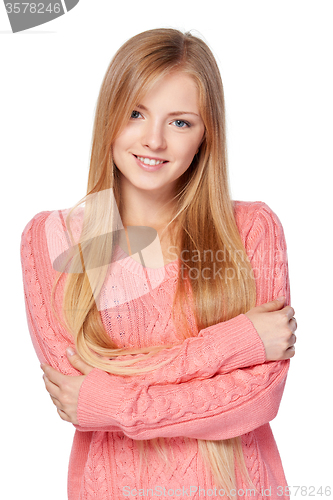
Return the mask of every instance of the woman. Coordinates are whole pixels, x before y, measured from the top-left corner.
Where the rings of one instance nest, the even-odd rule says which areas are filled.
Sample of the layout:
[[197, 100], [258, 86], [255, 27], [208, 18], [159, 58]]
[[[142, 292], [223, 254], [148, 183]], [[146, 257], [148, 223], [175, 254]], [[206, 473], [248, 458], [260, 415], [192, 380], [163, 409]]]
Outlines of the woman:
[[[29, 329], [44, 372], [45, 385], [61, 418], [76, 427], [69, 468], [68, 499], [119, 499], [125, 496], [181, 496], [270, 497], [284, 499], [286, 484], [279, 454], [268, 422], [276, 416], [291, 358], [294, 354], [296, 322], [290, 305], [286, 248], [282, 226], [274, 213], [262, 202], [231, 202], [228, 189], [224, 99], [220, 73], [210, 49], [198, 38], [169, 28], [144, 32], [124, 43], [111, 62], [102, 84], [96, 112], [87, 197], [71, 210], [38, 213], [23, 231], [21, 252]], [[76, 349], [74, 355], [65, 350], [69, 346]]]

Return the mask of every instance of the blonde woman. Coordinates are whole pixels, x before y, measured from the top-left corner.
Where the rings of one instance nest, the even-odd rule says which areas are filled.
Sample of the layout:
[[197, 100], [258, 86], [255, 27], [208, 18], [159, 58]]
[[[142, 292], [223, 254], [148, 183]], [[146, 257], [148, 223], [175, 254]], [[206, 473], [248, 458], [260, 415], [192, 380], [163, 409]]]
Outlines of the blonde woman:
[[224, 98], [221, 76], [211, 51], [200, 38], [171, 29], [157, 29], [141, 33], [124, 44], [112, 59], [102, 84], [96, 110], [87, 194], [73, 209], [38, 213], [23, 231], [21, 251], [27, 314], [31, 336], [44, 373], [45, 386], [61, 418], [76, 427], [69, 468], [68, 499], [119, 499], [132, 496], [165, 497], [286, 498], [286, 483], [279, 455], [269, 424], [277, 413], [295, 343], [296, 320], [290, 302], [286, 245], [280, 220], [263, 202], [231, 201], [228, 188]]

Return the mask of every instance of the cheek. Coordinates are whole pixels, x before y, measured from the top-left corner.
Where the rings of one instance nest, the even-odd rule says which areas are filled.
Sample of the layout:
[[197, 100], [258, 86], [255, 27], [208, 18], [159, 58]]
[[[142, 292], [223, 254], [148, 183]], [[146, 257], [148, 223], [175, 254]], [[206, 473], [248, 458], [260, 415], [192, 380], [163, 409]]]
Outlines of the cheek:
[[119, 159], [126, 148], [126, 141], [124, 141], [124, 137], [123, 136], [119, 136], [114, 142], [112, 146], [112, 152], [113, 158], [116, 164], [117, 164], [117, 158], [119, 161]]
[[113, 144], [112, 150], [119, 154], [120, 153], [126, 150], [130, 147], [133, 142], [135, 135], [132, 127], [127, 126], [122, 132], [115, 140]]
[[200, 145], [200, 140], [190, 140], [185, 146], [183, 143], [179, 149], [179, 154], [181, 158], [182, 156], [182, 162], [187, 164], [188, 167], [191, 163]]

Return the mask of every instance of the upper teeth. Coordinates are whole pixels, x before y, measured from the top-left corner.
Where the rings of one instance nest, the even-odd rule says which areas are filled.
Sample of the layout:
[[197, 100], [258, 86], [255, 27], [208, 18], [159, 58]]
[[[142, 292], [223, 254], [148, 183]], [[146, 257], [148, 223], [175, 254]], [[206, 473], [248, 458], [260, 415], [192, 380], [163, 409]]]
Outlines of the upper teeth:
[[163, 160], [159, 160], [151, 159], [143, 157], [136, 156], [142, 162], [148, 165], [152, 165], [151, 166], [160, 164], [164, 162]]

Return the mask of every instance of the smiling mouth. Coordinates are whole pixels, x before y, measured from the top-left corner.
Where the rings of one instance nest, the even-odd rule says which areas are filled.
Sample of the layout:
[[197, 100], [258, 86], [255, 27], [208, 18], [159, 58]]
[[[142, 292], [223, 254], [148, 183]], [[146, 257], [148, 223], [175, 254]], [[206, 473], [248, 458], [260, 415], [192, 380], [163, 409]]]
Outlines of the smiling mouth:
[[146, 157], [142, 157], [134, 155], [138, 160], [147, 165], [152, 166], [160, 165], [160, 164], [168, 162], [166, 160], [162, 160], [152, 159]]

